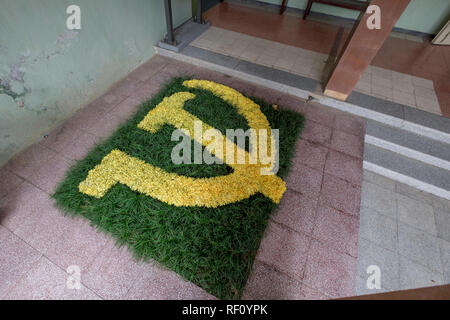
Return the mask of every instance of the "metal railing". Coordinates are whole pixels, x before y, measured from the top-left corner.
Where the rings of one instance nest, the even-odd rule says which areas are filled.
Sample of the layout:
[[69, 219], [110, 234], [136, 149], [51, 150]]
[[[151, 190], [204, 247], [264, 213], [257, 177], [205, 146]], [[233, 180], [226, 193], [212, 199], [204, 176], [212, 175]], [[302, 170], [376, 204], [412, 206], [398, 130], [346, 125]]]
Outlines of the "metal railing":
[[[175, 37], [175, 34], [173, 24], [172, 5], [172, 1], [170, 0], [164, 0], [165, 13], [167, 33], [163, 41], [168, 44], [173, 45], [177, 45], [177, 41]], [[196, 11], [196, 15], [194, 18], [194, 22], [201, 24], [205, 23], [204, 22], [203, 17], [202, 19], [203, 11], [202, 0], [197, 0]]]

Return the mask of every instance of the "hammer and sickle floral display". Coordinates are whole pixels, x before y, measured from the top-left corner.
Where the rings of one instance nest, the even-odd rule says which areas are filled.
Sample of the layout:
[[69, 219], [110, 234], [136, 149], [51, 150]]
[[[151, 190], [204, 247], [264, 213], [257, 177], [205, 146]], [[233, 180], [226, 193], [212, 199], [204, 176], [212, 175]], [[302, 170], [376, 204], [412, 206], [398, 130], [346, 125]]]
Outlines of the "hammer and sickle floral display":
[[[258, 162], [254, 164], [237, 164], [235, 160], [227, 163], [235, 171], [226, 176], [207, 178], [191, 178], [168, 172], [129, 155], [119, 150], [114, 150], [103, 159], [101, 163], [89, 172], [87, 179], [80, 183], [79, 190], [85, 194], [99, 198], [104, 196], [111, 187], [117, 183], [125, 184], [132, 189], [169, 204], [177, 206], [196, 206], [215, 207], [243, 200], [258, 192], [262, 193], [274, 202], [278, 204], [286, 188], [284, 181], [274, 174], [265, 175], [261, 174], [261, 169], [269, 165]], [[140, 129], [155, 133], [165, 124], [170, 124], [179, 129], [185, 130], [191, 137], [195, 137], [194, 130], [195, 121], [202, 122], [198, 118], [183, 109], [185, 102], [195, 98], [195, 94], [188, 92], [178, 92], [166, 98], [147, 114], [145, 118], [137, 125]], [[236, 108], [238, 113], [246, 119], [250, 128], [255, 130], [264, 129], [269, 133], [269, 140], [271, 129], [269, 123], [257, 104], [237, 91], [229, 87], [206, 80], [189, 80], [182, 83], [187, 87], [208, 90]], [[205, 147], [210, 149], [214, 156], [219, 156], [213, 152], [218, 148], [212, 144], [208, 144], [202, 140]], [[277, 151], [270, 148], [276, 148], [275, 143], [269, 143], [269, 153], [273, 156]], [[215, 129], [206, 124], [202, 123], [205, 130]], [[226, 150], [221, 156], [225, 162], [227, 158]], [[270, 159], [269, 166], [273, 166], [274, 159]], [[246, 154], [245, 158], [250, 160], [250, 155]], [[258, 151], [253, 147], [253, 152]]]
[[[71, 168], [53, 195], [56, 206], [70, 213], [81, 215], [90, 220], [93, 226], [112, 235], [118, 243], [127, 245], [138, 259], [151, 259], [221, 299], [239, 299], [243, 292], [270, 215], [280, 202], [286, 190], [285, 182], [295, 145], [303, 125], [303, 115], [284, 109], [281, 100], [276, 107], [256, 97], [249, 97], [228, 86], [216, 82], [175, 77], [149, 100], [142, 103], [134, 114], [108, 138], [101, 142]], [[237, 135], [230, 137], [227, 131], [246, 132], [244, 139]], [[200, 160], [196, 160], [198, 149], [201, 155]], [[183, 161], [174, 160], [174, 153]], [[189, 143], [189, 148], [182, 147], [184, 142]]]

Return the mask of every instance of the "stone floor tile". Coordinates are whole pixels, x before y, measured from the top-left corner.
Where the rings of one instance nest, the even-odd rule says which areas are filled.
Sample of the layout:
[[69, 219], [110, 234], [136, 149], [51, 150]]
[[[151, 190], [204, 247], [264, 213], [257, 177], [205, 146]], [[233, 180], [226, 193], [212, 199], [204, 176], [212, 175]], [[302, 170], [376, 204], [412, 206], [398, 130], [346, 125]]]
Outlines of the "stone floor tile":
[[152, 62], [153, 58], [147, 62], [143, 64], [136, 69], [128, 75], [128, 77], [144, 82], [148, 80], [156, 74], [161, 71], [161, 69], [165, 67], [167, 63], [158, 63]]
[[128, 76], [130, 77], [144, 82], [148, 80], [156, 74], [160, 72], [165, 66], [173, 61], [172, 59], [168, 59], [159, 55], [154, 55], [151, 59], [144, 63], [140, 66], [133, 72]]
[[100, 296], [105, 299], [126, 299], [128, 293], [136, 279], [141, 276], [144, 269], [144, 262], [138, 262], [127, 247], [117, 247], [112, 238], [97, 255], [94, 261], [89, 265], [87, 269], [82, 275], [83, 283], [90, 288]]
[[[379, 266], [381, 273], [381, 287], [390, 290], [400, 290], [399, 261], [399, 257], [398, 253], [385, 249], [366, 239], [359, 239], [358, 258], [358, 277], [363, 278], [366, 282], [370, 275], [367, 271], [369, 266]], [[376, 294], [376, 291], [372, 292]]]
[[305, 115], [306, 118], [314, 121], [325, 126], [332, 127], [333, 125], [334, 120], [336, 112], [333, 110], [315, 103], [308, 103]]
[[186, 76], [187, 74], [177, 69], [169, 64], [164, 67], [161, 71], [153, 76], [147, 81], [144, 83], [155, 83], [164, 84], [169, 82], [173, 77], [182, 76]]
[[0, 200], [4, 197], [10, 192], [19, 186], [23, 181], [24, 180], [15, 174], [9, 171], [4, 168], [0, 168]]
[[31, 174], [27, 178], [31, 183], [48, 193], [53, 193], [58, 185], [63, 179], [65, 175], [71, 164], [71, 161], [59, 154], [57, 154], [37, 169]]
[[287, 94], [283, 94], [280, 98], [278, 102], [280, 108], [287, 110], [290, 110], [295, 112], [304, 114], [305, 113], [307, 108], [304, 100], [302, 100], [297, 97]]
[[328, 149], [320, 145], [309, 142], [303, 139], [297, 142], [294, 155], [292, 159], [292, 170], [296, 170], [297, 164], [302, 164], [320, 171], [323, 171], [328, 151]]
[[361, 137], [346, 133], [342, 131], [338, 130], [334, 130], [333, 133], [331, 143], [331, 148], [332, 148], [345, 154], [362, 159], [363, 155], [364, 146], [364, 142]]
[[397, 209], [395, 193], [390, 190], [381, 187], [372, 183], [364, 182], [362, 186], [361, 201], [361, 206], [363, 206], [375, 210], [380, 213], [394, 219], [397, 219]]
[[447, 241], [450, 241], [450, 212], [446, 212], [442, 210], [438, 209], [434, 209], [436, 223], [437, 235], [440, 238]]
[[150, 99], [158, 92], [160, 88], [159, 84], [158, 84], [154, 82], [147, 82], [149, 83], [145, 83], [141, 86], [135, 91], [134, 91], [130, 97], [131, 98], [139, 102], [139, 104], [144, 102]]
[[[179, 76], [186, 77], [192, 76], [192, 72], [193, 70], [188, 64], [181, 62], [176, 61], [178, 62], [172, 63], [168, 63], [162, 70], [169, 75], [173, 77]], [[216, 75], [221, 77], [224, 76], [220, 73], [216, 72], [214, 72]], [[162, 73], [158, 73], [154, 76], [158, 76]]]
[[12, 291], [3, 298], [13, 300], [94, 300], [98, 300], [99, 298], [96, 294], [81, 284], [79, 289], [71, 289], [67, 286], [68, 278], [71, 276], [52, 263], [47, 258], [42, 257], [38, 263], [32, 268], [24, 278], [20, 280]]
[[7, 229], [0, 225], [0, 280], [0, 299], [12, 289], [21, 278], [25, 276], [28, 272], [40, 259], [42, 255], [37, 251]]
[[279, 271], [285, 273], [298, 280], [303, 278], [304, 267], [306, 263], [307, 253], [309, 245], [310, 239], [308, 236], [301, 234], [279, 225], [273, 222], [270, 222], [261, 241], [260, 247], [257, 254], [256, 259], [274, 267]]
[[443, 267], [444, 283], [446, 284], [450, 284], [450, 242], [445, 240], [440, 239], [440, 244], [441, 258]]
[[55, 237], [42, 245], [36, 245], [36, 248], [43, 246], [43, 251], [52, 262], [65, 269], [72, 265], [76, 265], [85, 270], [94, 260], [101, 251], [110, 238], [105, 233], [98, 231], [95, 227], [91, 226], [89, 221], [80, 216], [74, 218], [66, 216], [64, 230], [62, 235], [55, 233]]
[[207, 80], [216, 82], [220, 82], [222, 80], [226, 78], [226, 77], [221, 74], [214, 71], [202, 68], [195, 68], [191, 74], [195, 79]]
[[321, 195], [321, 201], [330, 206], [346, 213], [358, 216], [360, 211], [361, 191], [360, 187], [353, 185], [348, 182], [338, 178], [331, 175], [325, 174], [323, 181]]
[[250, 97], [255, 96], [255, 85], [253, 85], [247, 82], [230, 76], [224, 75], [221, 81], [221, 83], [234, 89], [245, 95]]
[[331, 298], [330, 297], [316, 289], [309, 286], [303, 283], [302, 288], [302, 293], [303, 297], [301, 297], [305, 300], [328, 300]]
[[396, 252], [398, 247], [397, 221], [391, 218], [384, 215], [378, 213], [372, 209], [364, 207], [361, 207], [360, 220], [360, 224], [359, 233], [360, 237], [373, 242], [379, 246], [392, 251]]
[[132, 96], [133, 92], [137, 90], [143, 83], [142, 81], [130, 77], [126, 77], [114, 85], [111, 91], [113, 94], [125, 97], [129, 97]]
[[323, 244], [318, 241], [313, 239], [308, 254], [308, 260], [306, 266], [303, 282], [309, 286], [317, 289], [329, 296], [333, 298], [344, 297], [354, 296], [354, 285], [356, 277], [356, 269], [357, 263], [356, 258], [350, 256], [331, 249], [327, 245]]
[[420, 230], [399, 222], [398, 230], [399, 246], [399, 254], [404, 256], [410, 260], [420, 264], [427, 268], [442, 274], [443, 270], [440, 249], [439, 239]]
[[59, 210], [54, 207], [54, 202], [47, 196], [33, 203], [33, 210], [27, 215], [23, 217], [14, 232], [21, 238], [64, 270], [71, 265], [76, 265], [83, 269], [94, 259], [106, 242], [106, 238], [104, 234], [96, 231], [86, 220], [81, 217], [75, 217], [64, 216]]
[[255, 86], [253, 93], [253, 96], [263, 99], [265, 101], [270, 104], [277, 104], [279, 100], [280, 96], [284, 95], [283, 94], [282, 92], [264, 87], [259, 86]]
[[433, 200], [432, 205], [435, 210], [438, 210], [450, 213], [450, 200], [444, 199], [439, 197], [433, 196]]
[[287, 190], [282, 199], [277, 209], [272, 216], [274, 220], [289, 227], [294, 230], [308, 234], [311, 234], [313, 228], [316, 215], [317, 205], [317, 199], [309, 198], [293, 191]]
[[330, 174], [347, 181], [355, 185], [361, 185], [362, 181], [362, 160], [330, 149], [326, 162], [325, 169], [325, 173]]
[[395, 189], [395, 181], [367, 170], [364, 170], [363, 175], [363, 185], [365, 181], [376, 185], [383, 188], [392, 191], [396, 190]]
[[356, 136], [363, 137], [365, 133], [365, 120], [361, 118], [352, 115], [344, 114], [337, 114], [334, 120], [333, 127], [338, 130], [343, 131]]
[[443, 274], [431, 270], [400, 255], [400, 285], [402, 290], [406, 290], [410, 289], [440, 285], [444, 284]]
[[108, 91], [107, 93], [95, 100], [93, 104], [97, 105], [97, 107], [101, 109], [105, 112], [107, 112], [111, 110], [117, 105], [125, 99], [126, 97], [122, 96], [111, 91]]
[[65, 125], [78, 130], [85, 131], [91, 131], [91, 129], [97, 126], [101, 119], [108, 112], [102, 107], [97, 104], [93, 103], [77, 111], [70, 119], [65, 122]]
[[84, 131], [79, 137], [64, 149], [61, 151], [61, 155], [69, 159], [74, 160], [80, 160], [84, 158], [88, 153], [88, 152], [94, 148], [96, 144], [101, 140], [94, 135], [90, 134]]
[[331, 141], [332, 129], [328, 127], [311, 120], [306, 120], [303, 130], [301, 134], [302, 138], [309, 141], [321, 144], [327, 146], [329, 145]]
[[39, 215], [46, 207], [46, 203], [48, 200], [48, 194], [27, 182], [24, 182], [17, 188], [11, 191], [7, 196], [0, 200], [0, 220], [1, 224], [13, 232], [15, 232], [26, 220], [29, 215]]
[[102, 118], [100, 119], [96, 126], [92, 127], [88, 132], [100, 138], [105, 139], [109, 137], [119, 128], [121, 124], [123, 124], [124, 120], [111, 114], [107, 114]]
[[423, 202], [417, 201], [405, 196], [397, 194], [398, 217], [399, 221], [401, 221], [416, 228], [420, 229], [432, 235], [437, 235], [436, 224], [433, 207]]
[[332, 208], [323, 205], [318, 208], [316, 222], [312, 236], [317, 239], [338, 251], [346, 253], [354, 257], [358, 257], [358, 236], [359, 220], [357, 217], [340, 212]]
[[144, 266], [143, 270], [137, 277], [127, 295], [127, 299], [138, 300], [215, 300], [216, 298], [201, 288], [190, 282], [183, 279], [179, 275], [172, 271], [160, 268], [155, 264], [148, 264]]
[[[183, 62], [172, 59], [168, 64], [174, 65], [177, 70], [181, 72], [188, 77], [193, 77], [195, 73], [198, 69], [202, 69], [202, 68], [195, 65], [191, 64], [187, 62]], [[217, 73], [218, 75], [225, 76], [225, 75], [221, 73]]]
[[305, 166], [300, 164], [297, 164], [294, 169], [291, 170], [286, 180], [287, 188], [299, 192], [303, 195], [312, 198], [314, 198], [318, 196], [321, 190], [322, 180], [323, 174], [322, 172]]
[[39, 144], [35, 144], [24, 151], [18, 155], [14, 157], [6, 164], [5, 169], [9, 170], [21, 177], [27, 179], [32, 176], [36, 174], [37, 171], [54, 157], [56, 156], [56, 152], [44, 147]]
[[275, 270], [271, 267], [256, 260], [251, 274], [246, 285], [243, 297], [244, 300], [300, 300], [304, 298], [301, 282]]
[[430, 194], [422, 191], [410, 186], [397, 182], [395, 191], [398, 193], [420, 202], [432, 205], [433, 201], [433, 196]]
[[113, 110], [112, 108], [111, 114], [121, 119], [127, 119], [131, 117], [138, 109], [141, 103], [141, 101], [137, 99], [133, 96], [130, 96], [117, 105]]
[[74, 126], [69, 124], [63, 123], [62, 125], [53, 130], [41, 140], [40, 145], [44, 146], [53, 150], [53, 151], [60, 152], [62, 151], [72, 144], [74, 140], [76, 140], [82, 133], [82, 131], [78, 130]]

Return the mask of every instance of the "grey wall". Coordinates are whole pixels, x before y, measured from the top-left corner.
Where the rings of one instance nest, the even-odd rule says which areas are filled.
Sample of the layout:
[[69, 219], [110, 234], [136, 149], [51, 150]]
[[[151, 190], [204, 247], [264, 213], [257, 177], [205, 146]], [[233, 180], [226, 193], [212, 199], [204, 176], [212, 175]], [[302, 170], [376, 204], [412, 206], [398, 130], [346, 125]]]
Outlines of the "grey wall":
[[[139, 65], [149, 59], [154, 53], [153, 47], [165, 34], [164, 6], [161, 0], [0, 0], [0, 166], [16, 153], [37, 141], [64, 119], [68, 118], [77, 110], [101, 95], [113, 84]], [[66, 26], [66, 7], [71, 4], [75, 4], [81, 7], [82, 31], [67, 31]], [[174, 21], [177, 26], [191, 17], [191, 0], [173, 0]]]
[[[411, 1], [407, 8], [397, 23], [396, 27], [414, 31], [432, 34], [436, 34], [445, 24], [450, 18], [450, 0], [411, 0]], [[316, 3], [313, 4], [312, 11], [338, 16], [348, 18], [356, 19], [358, 15], [358, 11], [349, 10], [337, 7]], [[288, 6], [293, 8], [304, 9], [306, 6], [307, 0], [289, 0]], [[283, 1], [279, 0], [260, 0], [260, 1], [279, 5]]]

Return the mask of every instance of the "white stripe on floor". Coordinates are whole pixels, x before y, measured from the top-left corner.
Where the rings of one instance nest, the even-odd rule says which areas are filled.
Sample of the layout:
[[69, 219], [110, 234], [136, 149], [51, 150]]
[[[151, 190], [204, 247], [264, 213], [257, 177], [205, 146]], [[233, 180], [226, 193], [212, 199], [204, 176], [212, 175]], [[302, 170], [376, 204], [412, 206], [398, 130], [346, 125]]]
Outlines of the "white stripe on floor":
[[402, 174], [385, 168], [369, 162], [364, 160], [363, 165], [364, 169], [375, 173], [391, 179], [410, 186], [425, 192], [430, 193], [437, 196], [445, 199], [450, 200], [450, 191], [443, 189], [408, 176]]
[[393, 152], [415, 160], [417, 160], [428, 164], [434, 166], [450, 171], [450, 162], [446, 161], [446, 160], [429, 155], [394, 143], [368, 135], [365, 135], [365, 143], [379, 147]]

